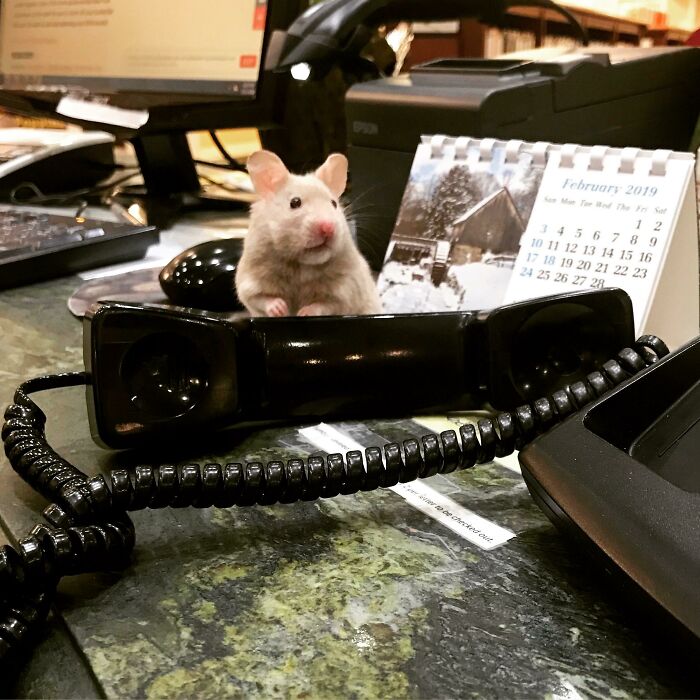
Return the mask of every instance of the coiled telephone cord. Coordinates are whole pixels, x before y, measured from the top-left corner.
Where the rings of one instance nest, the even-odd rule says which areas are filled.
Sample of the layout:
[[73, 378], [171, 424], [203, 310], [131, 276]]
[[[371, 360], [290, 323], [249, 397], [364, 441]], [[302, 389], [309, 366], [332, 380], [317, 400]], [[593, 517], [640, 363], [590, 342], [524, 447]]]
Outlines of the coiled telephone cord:
[[512, 453], [576, 411], [666, 355], [669, 349], [655, 336], [641, 336], [632, 348], [626, 348], [585, 379], [520, 408], [459, 427], [460, 439], [453, 430], [378, 447], [341, 454], [283, 461], [173, 466], [139, 466], [132, 472], [118, 468], [109, 474], [109, 483], [101, 474], [90, 478], [57, 454], [47, 443], [44, 427], [47, 417], [28, 395], [45, 389], [75, 386], [89, 382], [88, 374], [81, 372], [38, 377], [22, 384], [16, 391], [13, 404], [6, 409], [2, 435], [5, 451], [15, 472], [52, 503], [42, 512], [48, 524], [37, 524], [16, 548], [6, 545], [0, 548], [0, 661], [6, 661], [27, 646], [46, 619], [57, 584], [62, 576], [126, 567], [135, 542], [134, 526], [126, 512], [148, 508], [270, 505], [352, 494], [472, 467]]

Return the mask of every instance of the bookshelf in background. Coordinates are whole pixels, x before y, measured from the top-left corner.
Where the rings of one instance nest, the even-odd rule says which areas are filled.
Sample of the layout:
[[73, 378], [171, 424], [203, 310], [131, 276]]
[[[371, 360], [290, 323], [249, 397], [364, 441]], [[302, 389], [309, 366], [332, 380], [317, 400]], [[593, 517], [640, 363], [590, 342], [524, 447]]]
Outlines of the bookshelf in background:
[[693, 32], [684, 29], [664, 28], [650, 28], [647, 33], [647, 36], [651, 39], [654, 46], [667, 45], [683, 45]]
[[[509, 10], [499, 27], [486, 25], [472, 19], [434, 24], [421, 24], [414, 27], [415, 35], [404, 68], [439, 57], [481, 57], [492, 58], [501, 54], [541, 47], [576, 44], [575, 35], [565, 18], [550, 9], [523, 7]], [[623, 17], [610, 16], [595, 11], [577, 8], [569, 8], [589, 33], [591, 46], [628, 45], [632, 46], [649, 45], [678, 45], [684, 42], [691, 32], [678, 29], [653, 29], [643, 22]]]

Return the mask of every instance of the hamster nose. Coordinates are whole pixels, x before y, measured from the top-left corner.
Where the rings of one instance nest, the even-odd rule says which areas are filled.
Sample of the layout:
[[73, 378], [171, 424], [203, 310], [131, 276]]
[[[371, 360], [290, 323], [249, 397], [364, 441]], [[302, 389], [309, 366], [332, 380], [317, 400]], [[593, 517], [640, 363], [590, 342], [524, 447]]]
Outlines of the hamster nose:
[[334, 222], [327, 220], [322, 220], [317, 222], [316, 229], [318, 234], [324, 239], [328, 240], [332, 238], [335, 232], [335, 226]]

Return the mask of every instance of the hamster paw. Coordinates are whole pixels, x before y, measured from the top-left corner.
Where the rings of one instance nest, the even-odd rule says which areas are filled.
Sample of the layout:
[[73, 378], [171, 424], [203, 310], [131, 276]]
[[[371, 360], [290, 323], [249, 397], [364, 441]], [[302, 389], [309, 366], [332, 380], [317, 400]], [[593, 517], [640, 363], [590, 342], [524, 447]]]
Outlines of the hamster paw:
[[284, 299], [280, 298], [276, 298], [271, 300], [267, 303], [265, 308], [267, 316], [272, 317], [280, 317], [289, 315], [289, 311], [288, 306]]
[[300, 308], [297, 315], [300, 316], [317, 316], [324, 315], [327, 313], [325, 308], [322, 304], [318, 303], [313, 303], [304, 306]]

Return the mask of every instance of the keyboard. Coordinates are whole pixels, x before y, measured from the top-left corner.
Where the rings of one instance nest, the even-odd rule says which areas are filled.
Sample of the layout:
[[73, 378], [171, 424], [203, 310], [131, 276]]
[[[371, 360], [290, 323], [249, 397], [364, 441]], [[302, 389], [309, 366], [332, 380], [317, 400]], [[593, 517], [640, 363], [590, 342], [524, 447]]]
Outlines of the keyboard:
[[68, 216], [32, 212], [16, 208], [0, 208], [0, 288], [5, 289], [43, 280], [73, 274], [82, 270], [120, 263], [144, 257], [148, 247], [159, 240], [158, 230], [154, 227], [132, 225], [128, 223], [115, 223]]

